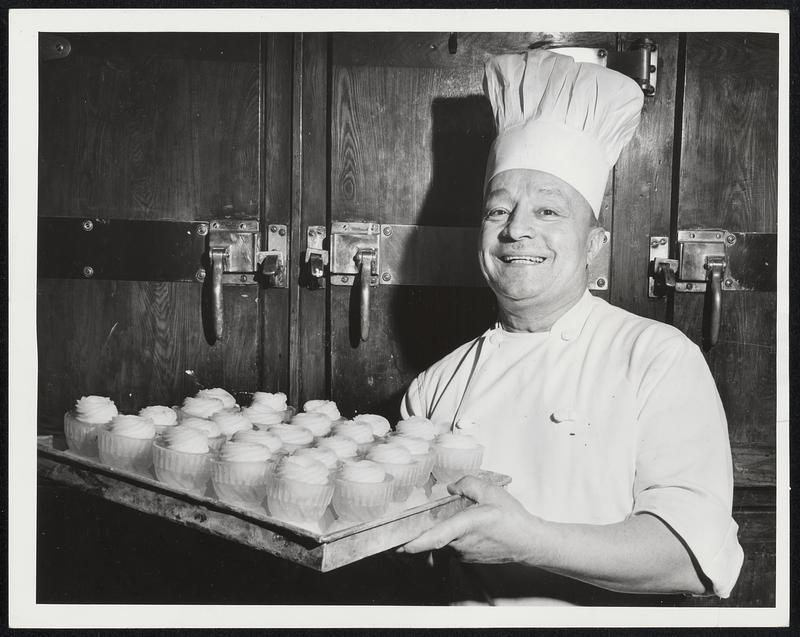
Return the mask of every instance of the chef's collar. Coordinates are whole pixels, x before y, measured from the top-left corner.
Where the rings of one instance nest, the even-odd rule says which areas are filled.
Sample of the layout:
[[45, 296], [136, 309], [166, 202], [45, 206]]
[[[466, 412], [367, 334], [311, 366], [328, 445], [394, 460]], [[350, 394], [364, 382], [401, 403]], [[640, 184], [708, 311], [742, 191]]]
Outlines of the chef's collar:
[[587, 288], [579, 300], [560, 317], [554, 323], [548, 331], [538, 332], [510, 332], [505, 330], [499, 322], [495, 325], [495, 333], [501, 333], [503, 339], [508, 338], [512, 339], [519, 338], [557, 338], [566, 342], [574, 341], [581, 333], [594, 304], [594, 298]]

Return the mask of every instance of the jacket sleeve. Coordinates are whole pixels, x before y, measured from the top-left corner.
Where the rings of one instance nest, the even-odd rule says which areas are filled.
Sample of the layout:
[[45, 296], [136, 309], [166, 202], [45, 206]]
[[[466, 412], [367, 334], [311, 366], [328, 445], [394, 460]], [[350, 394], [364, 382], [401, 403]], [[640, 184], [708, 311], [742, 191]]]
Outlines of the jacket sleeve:
[[703, 573], [713, 585], [713, 593], [720, 597], [728, 597], [738, 577], [743, 560], [743, 552], [737, 538], [738, 526], [731, 516], [733, 481], [731, 455], [726, 419], [719, 395], [708, 367], [699, 348], [678, 332], [665, 339], [642, 338], [633, 353], [632, 367], [642, 370], [638, 393], [638, 441], [634, 487], [634, 514], [647, 512], [659, 517], [684, 541]]

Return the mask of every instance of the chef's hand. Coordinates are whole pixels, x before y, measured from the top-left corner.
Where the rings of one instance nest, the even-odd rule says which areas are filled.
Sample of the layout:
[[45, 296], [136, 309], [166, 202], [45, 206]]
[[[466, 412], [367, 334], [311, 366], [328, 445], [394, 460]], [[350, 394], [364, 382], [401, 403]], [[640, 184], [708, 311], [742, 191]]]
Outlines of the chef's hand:
[[463, 561], [483, 563], [529, 562], [537, 552], [536, 543], [537, 529], [545, 522], [526, 511], [522, 504], [502, 488], [472, 476], [467, 476], [447, 487], [450, 493], [467, 497], [477, 503], [433, 527], [399, 549], [400, 552], [416, 553], [450, 546], [458, 552]]

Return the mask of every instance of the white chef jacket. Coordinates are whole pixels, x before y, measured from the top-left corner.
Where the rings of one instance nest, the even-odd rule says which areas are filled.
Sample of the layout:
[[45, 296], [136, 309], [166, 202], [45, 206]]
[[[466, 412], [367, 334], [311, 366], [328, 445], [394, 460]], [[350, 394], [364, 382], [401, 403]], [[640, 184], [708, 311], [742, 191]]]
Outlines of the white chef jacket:
[[404, 418], [419, 414], [438, 422], [472, 421], [471, 433], [485, 446], [483, 468], [512, 476], [508, 490], [533, 514], [553, 522], [600, 524], [618, 523], [636, 513], [650, 512], [668, 524], [688, 546], [718, 596], [727, 598], [737, 578], [744, 558], [731, 514], [733, 478], [726, 419], [713, 378], [698, 347], [674, 327], [629, 313], [588, 292], [545, 333], [510, 333], [497, 324], [476, 342], [463, 345], [418, 376], [409, 387], [400, 409]]

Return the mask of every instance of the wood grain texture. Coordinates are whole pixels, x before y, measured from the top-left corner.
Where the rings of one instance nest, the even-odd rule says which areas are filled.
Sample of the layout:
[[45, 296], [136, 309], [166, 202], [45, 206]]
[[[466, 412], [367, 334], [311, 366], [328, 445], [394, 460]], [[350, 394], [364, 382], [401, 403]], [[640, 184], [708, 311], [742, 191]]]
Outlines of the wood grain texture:
[[39, 368], [39, 433], [62, 432], [64, 415], [81, 395], [109, 395], [122, 413], [135, 413], [144, 406], [155, 404], [175, 405], [198, 390], [183, 371], [192, 368], [201, 380], [210, 386], [221, 386], [233, 391], [254, 391], [258, 375], [258, 306], [255, 286], [225, 287], [226, 334], [222, 341], [210, 346], [206, 340], [202, 314], [202, 292], [200, 284], [64, 280], [41, 279], [38, 284], [37, 317]]
[[408, 385], [417, 374], [464, 342], [479, 335], [492, 324], [497, 313], [494, 297], [489, 289], [390, 286], [373, 287], [370, 336], [368, 341], [360, 343], [358, 331], [358, 288], [333, 287], [331, 291], [332, 341], [331, 345], [332, 385], [331, 395], [343, 413], [349, 416], [355, 413], [379, 413], [395, 422], [399, 417], [400, 401]]
[[[669, 33], [658, 33], [656, 40], [658, 47], [657, 91], [655, 96], [645, 98], [641, 121], [636, 133], [627, 147], [623, 150], [614, 170], [613, 224], [602, 218], [603, 225], [612, 231], [612, 247], [610, 297], [611, 303], [640, 315], [662, 321], [666, 320], [666, 299], [648, 299], [649, 236], [669, 236], [672, 180], [672, 164], [678, 49], [678, 35]], [[628, 50], [633, 41], [646, 35], [637, 33], [619, 33], [618, 50]]]
[[777, 214], [777, 116], [778, 36], [770, 34], [707, 34], [693, 33], [687, 35], [685, 99], [682, 138], [679, 227], [723, 227], [729, 231], [776, 232]]
[[293, 123], [296, 149], [293, 155], [294, 173], [297, 178], [293, 186], [293, 219], [292, 238], [293, 252], [291, 280], [299, 283], [292, 288], [293, 298], [291, 329], [291, 399], [301, 406], [305, 401], [329, 395], [328, 306], [328, 288], [309, 289], [304, 256], [308, 241], [307, 232], [309, 226], [328, 226], [328, 122], [328, 48], [330, 36], [325, 34], [304, 34], [296, 36], [296, 49], [299, 59], [295, 59], [296, 107]]
[[467, 32], [456, 34], [456, 53], [449, 53], [450, 33], [423, 32], [419, 33], [396, 33], [352, 33], [335, 36], [333, 42], [333, 65], [340, 66], [403, 67], [422, 68], [438, 67], [457, 70], [469, 67], [481, 67], [490, 55], [525, 51], [533, 46], [552, 45], [612, 48], [614, 44], [615, 35], [606, 33], [546, 32], [515, 32], [511, 33]]
[[172, 56], [146, 55], [149, 34], [115, 34], [117, 56], [104, 53], [95, 35], [69, 35], [75, 49], [66, 59], [45, 63], [40, 66], [40, 120], [39, 205], [41, 214], [101, 216], [143, 219], [206, 219], [221, 215], [225, 206], [254, 218], [258, 208], [258, 36], [238, 34], [228, 37], [240, 40], [234, 46], [243, 60], [208, 59], [184, 57], [199, 48], [200, 34], [171, 35], [175, 52]]
[[[259, 177], [263, 204], [260, 211], [262, 234], [262, 246], [266, 246], [268, 227], [274, 223], [286, 225], [290, 233], [293, 220], [291, 205], [292, 178], [290, 157], [292, 150], [291, 120], [292, 114], [292, 34], [263, 34], [261, 38], [261, 100], [260, 125], [263, 135], [260, 151], [260, 168]], [[269, 288], [260, 290], [261, 313], [260, 366], [258, 389], [271, 392], [280, 391], [288, 394], [290, 390], [289, 369], [290, 362], [289, 335], [291, 296], [294, 279], [288, 276], [289, 289]], [[290, 264], [297, 254], [290, 244], [286, 259]]]

